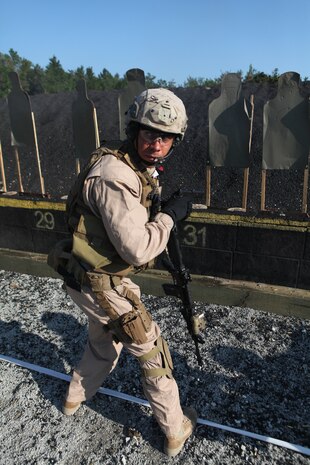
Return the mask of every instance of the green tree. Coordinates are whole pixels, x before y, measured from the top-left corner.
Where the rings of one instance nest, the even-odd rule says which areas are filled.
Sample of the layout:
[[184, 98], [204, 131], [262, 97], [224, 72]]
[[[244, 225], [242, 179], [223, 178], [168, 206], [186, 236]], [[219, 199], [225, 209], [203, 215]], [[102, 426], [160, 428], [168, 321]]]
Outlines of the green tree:
[[113, 76], [105, 67], [99, 75], [98, 74], [99, 85], [100, 89], [105, 90], [111, 89], [122, 88], [123, 86], [122, 80], [119, 75], [120, 74], [116, 74]]
[[32, 64], [29, 60], [23, 59], [22, 58], [18, 67], [17, 72], [19, 76], [22, 88], [27, 92], [29, 92], [29, 83], [28, 78], [29, 74], [33, 68]]
[[19, 56], [17, 52], [12, 49], [10, 49], [8, 54], [0, 53], [0, 97], [4, 97], [9, 93], [11, 89], [11, 85], [9, 77], [9, 73], [13, 71], [17, 72], [19, 75], [21, 86], [27, 91], [29, 91], [29, 86], [27, 78], [29, 73], [32, 68], [32, 63], [28, 60]]
[[26, 76], [26, 78], [28, 85], [28, 90], [30, 95], [41, 94], [39, 93], [44, 93], [44, 70], [38, 65], [34, 65], [28, 72]]
[[88, 67], [86, 68], [85, 77], [88, 89], [95, 90], [99, 89], [99, 80], [96, 76], [94, 72], [92, 67]]
[[18, 72], [19, 71], [20, 61], [21, 63], [21, 58], [16, 51], [15, 52], [12, 48], [10, 49], [9, 50], [9, 54], [8, 56], [14, 71]]
[[146, 88], [151, 88], [158, 87], [155, 81], [156, 77], [152, 75], [149, 73], [148, 72], [145, 76], [145, 84]]
[[251, 63], [249, 66], [249, 68], [245, 76], [245, 80], [248, 81], [257, 82], [255, 83], [264, 82], [271, 82], [272, 80], [271, 76], [264, 73], [255, 69]]
[[[0, 98], [7, 96], [11, 89], [11, 85], [9, 77], [9, 72], [14, 71], [18, 73], [22, 87], [26, 91], [31, 95], [46, 92], [52, 93], [75, 90], [76, 82], [81, 79], [85, 79], [87, 88], [91, 90], [98, 90], [121, 89], [128, 85], [126, 75], [122, 77], [117, 73], [113, 76], [105, 67], [97, 77], [91, 67], [80, 66], [74, 70], [65, 71], [60, 62], [55, 56], [49, 59], [49, 63], [44, 69], [19, 55], [18, 52], [11, 48], [8, 53], [0, 53]], [[257, 70], [251, 63], [245, 75], [244, 81], [275, 83], [278, 79], [279, 75], [279, 71], [277, 67], [269, 74]], [[183, 87], [211, 87], [220, 84], [225, 73], [223, 73], [217, 78], [211, 79], [209, 78], [189, 76], [183, 84]], [[168, 81], [163, 79], [158, 79], [150, 73], [146, 73], [145, 78], [145, 82], [146, 88], [162, 87], [167, 88], [172, 88], [177, 86], [175, 80]], [[240, 70], [236, 72], [242, 78], [244, 73]], [[304, 83], [309, 82], [309, 78], [305, 76]]]
[[279, 77], [279, 70], [276, 66], [272, 72], [270, 78], [271, 82], [277, 82], [277, 81]]
[[45, 91], [49, 93], [54, 93], [73, 90], [74, 88], [74, 80], [71, 72], [69, 73], [65, 72], [59, 60], [54, 56], [49, 60], [49, 64], [45, 67], [44, 85]]
[[86, 75], [85, 70], [83, 66], [81, 66], [76, 69], [76, 70], [72, 72], [74, 79], [78, 80], [85, 79], [86, 77]]
[[176, 87], [176, 83], [175, 80], [168, 81], [161, 79], [159, 79], [156, 84], [158, 87], [167, 88], [171, 88]]
[[195, 78], [191, 76], [190, 75], [184, 83], [184, 87], [193, 87], [204, 86], [205, 84], [205, 79], [201, 77], [197, 78]]
[[8, 76], [8, 72], [13, 71], [13, 66], [10, 60], [10, 57], [6, 54], [0, 53], [0, 98], [4, 97], [9, 93], [10, 89], [10, 81]]
[[196, 78], [191, 76], [189, 76], [182, 86], [186, 87], [212, 87], [216, 85], [220, 84], [223, 75], [222, 73], [221, 77], [214, 79], [200, 77]]

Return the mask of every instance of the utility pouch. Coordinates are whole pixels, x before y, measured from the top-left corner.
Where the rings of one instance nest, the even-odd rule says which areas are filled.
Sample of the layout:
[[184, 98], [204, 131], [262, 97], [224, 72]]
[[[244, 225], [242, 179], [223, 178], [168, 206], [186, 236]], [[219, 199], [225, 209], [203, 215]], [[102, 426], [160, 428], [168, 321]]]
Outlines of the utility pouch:
[[120, 323], [122, 328], [125, 333], [134, 343], [138, 344], [142, 344], [147, 342], [146, 329], [140, 316], [135, 311], [131, 311], [120, 318]]
[[72, 243], [72, 239], [65, 239], [56, 243], [49, 253], [47, 259], [47, 264], [57, 272], [62, 275], [61, 270], [66, 268], [67, 263], [71, 255]]
[[77, 259], [71, 254], [69, 260], [68, 260], [66, 268], [69, 274], [73, 276], [76, 281], [81, 285], [83, 285], [84, 284], [86, 271]]
[[91, 287], [92, 291], [96, 294], [111, 290], [115, 285], [119, 285], [121, 281], [119, 277], [117, 283], [113, 283], [112, 281], [112, 277], [111, 277], [107, 274], [88, 271], [86, 274], [85, 280], [87, 284]]
[[143, 309], [141, 312], [135, 309], [134, 309], [127, 313], [122, 315], [116, 320], [112, 321], [108, 324], [109, 328], [115, 332], [116, 336], [121, 342], [128, 343], [134, 343], [139, 345], [147, 342], [148, 340], [146, 335], [151, 329], [152, 318], [149, 312], [143, 307]]
[[144, 305], [141, 301], [138, 296], [125, 286], [124, 285], [121, 293], [125, 298], [131, 302], [133, 307], [131, 311], [125, 314], [120, 317], [125, 333], [131, 338], [134, 343], [141, 344], [147, 342], [146, 332], [147, 334], [151, 329], [152, 318], [150, 313], [146, 309]]
[[[71, 253], [72, 245], [72, 239], [65, 239], [58, 242], [49, 253], [47, 260], [48, 265], [52, 268], [59, 274], [63, 277], [64, 283], [68, 286], [80, 292], [81, 290], [82, 274], [85, 272], [76, 260], [73, 266], [72, 262], [74, 259]], [[78, 274], [77, 269], [79, 272]]]

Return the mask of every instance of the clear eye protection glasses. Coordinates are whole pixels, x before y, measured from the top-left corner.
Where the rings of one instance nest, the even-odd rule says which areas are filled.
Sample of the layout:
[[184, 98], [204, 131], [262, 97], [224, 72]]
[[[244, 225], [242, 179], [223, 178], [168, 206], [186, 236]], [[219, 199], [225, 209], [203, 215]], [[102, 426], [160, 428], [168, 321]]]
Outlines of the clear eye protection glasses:
[[167, 145], [173, 141], [175, 136], [174, 135], [165, 133], [157, 132], [149, 130], [141, 129], [140, 134], [143, 140], [148, 143], [152, 144], [158, 141], [160, 145], [164, 146]]

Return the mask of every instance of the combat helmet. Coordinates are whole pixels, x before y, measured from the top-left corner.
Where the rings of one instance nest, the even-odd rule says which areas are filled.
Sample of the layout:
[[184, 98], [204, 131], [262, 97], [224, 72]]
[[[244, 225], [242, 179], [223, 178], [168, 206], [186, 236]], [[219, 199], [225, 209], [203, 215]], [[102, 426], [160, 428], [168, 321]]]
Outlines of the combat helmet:
[[185, 107], [181, 99], [177, 97], [174, 93], [167, 89], [161, 88], [154, 89], [147, 89], [137, 96], [132, 104], [129, 108], [126, 114], [126, 133], [128, 137], [132, 139], [137, 133], [137, 127], [142, 126], [152, 128], [161, 132], [166, 132], [176, 135], [174, 146], [183, 139], [187, 126], [187, 117]]

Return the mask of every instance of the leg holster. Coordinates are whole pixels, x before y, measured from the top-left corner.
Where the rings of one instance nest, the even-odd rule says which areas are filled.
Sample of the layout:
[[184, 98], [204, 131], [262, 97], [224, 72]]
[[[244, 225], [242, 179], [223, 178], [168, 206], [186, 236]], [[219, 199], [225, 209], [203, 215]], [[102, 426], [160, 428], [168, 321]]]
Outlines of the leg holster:
[[139, 345], [148, 342], [147, 334], [151, 329], [152, 317], [143, 304], [137, 295], [128, 288], [124, 286], [122, 292], [117, 291], [120, 295], [130, 302], [132, 306], [132, 310], [124, 314], [119, 316], [106, 297], [104, 291], [113, 289], [121, 283], [121, 277], [98, 273], [86, 272], [87, 279], [91, 288], [94, 293], [99, 304], [105, 311], [110, 319], [108, 325], [109, 329], [113, 332], [118, 340], [123, 343], [134, 343]]
[[172, 372], [173, 368], [173, 364], [169, 348], [167, 343], [165, 339], [160, 336], [155, 342], [155, 347], [151, 351], [144, 355], [139, 357], [138, 358], [141, 366], [146, 362], [152, 359], [159, 353], [161, 354], [162, 363], [162, 367], [158, 368], [146, 369], [142, 368], [142, 374], [145, 378], [149, 378], [162, 376], [166, 376], [169, 378], [173, 378]]

